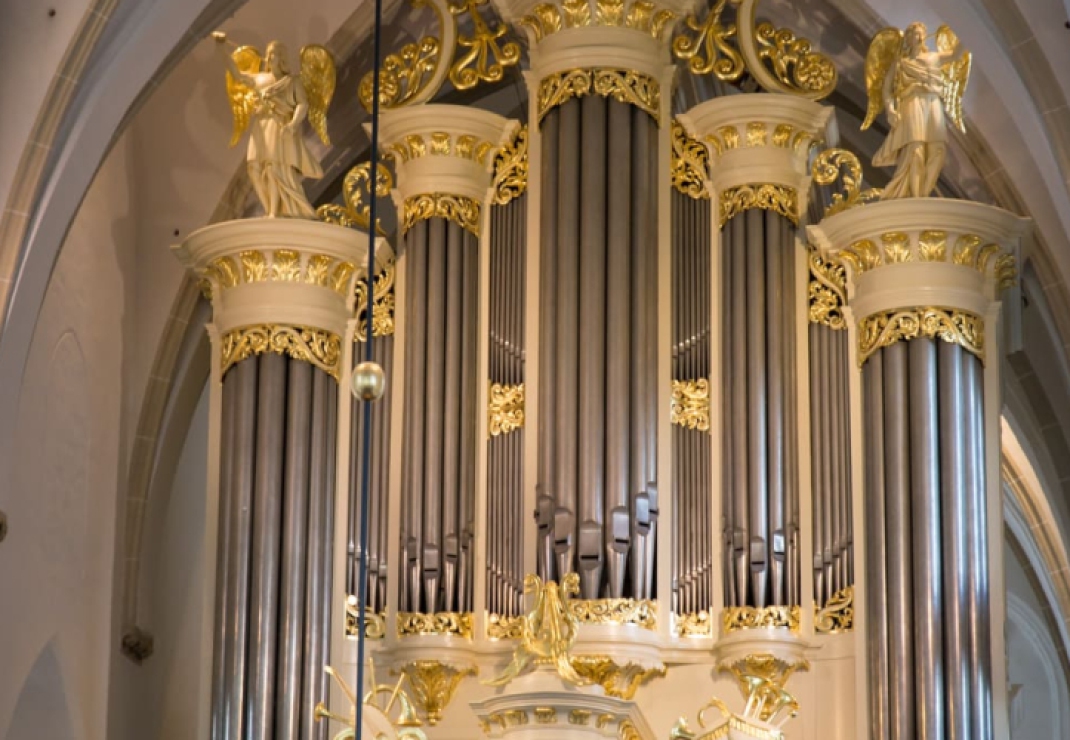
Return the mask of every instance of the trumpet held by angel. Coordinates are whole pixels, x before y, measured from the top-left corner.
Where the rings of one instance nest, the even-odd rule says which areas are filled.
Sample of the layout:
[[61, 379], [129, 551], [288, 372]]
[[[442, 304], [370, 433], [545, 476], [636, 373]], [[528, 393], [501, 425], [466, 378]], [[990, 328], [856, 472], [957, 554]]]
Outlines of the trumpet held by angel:
[[[322, 142], [329, 145], [326, 114], [334, 93], [336, 81], [336, 65], [330, 52], [322, 45], [306, 45], [299, 52], [299, 74], [291, 73], [286, 47], [280, 41], [271, 41], [263, 54], [253, 46], [238, 46], [226, 56], [227, 70], [226, 85], [233, 116], [232, 147], [239, 142], [246, 130], [250, 131], [246, 158], [249, 177], [267, 217], [315, 218], [315, 212], [304, 191], [301, 181], [305, 178], [320, 178], [323, 174], [320, 164], [310, 151], [302, 133], [302, 125], [306, 118]], [[225, 34], [217, 32], [213, 34], [221, 49], [227, 41]]]
[[883, 199], [928, 196], [933, 192], [946, 157], [948, 118], [956, 128], [965, 133], [962, 102], [971, 66], [971, 54], [962, 48], [958, 38], [947, 25], [940, 26], [936, 33], [936, 50], [929, 49], [927, 30], [923, 23], [912, 23], [904, 31], [887, 27], [874, 37], [867, 52], [865, 70], [868, 105], [863, 130], [869, 128], [881, 111], [885, 112], [890, 129], [888, 136], [873, 158], [874, 167], [895, 166], [896, 170], [883, 195]]

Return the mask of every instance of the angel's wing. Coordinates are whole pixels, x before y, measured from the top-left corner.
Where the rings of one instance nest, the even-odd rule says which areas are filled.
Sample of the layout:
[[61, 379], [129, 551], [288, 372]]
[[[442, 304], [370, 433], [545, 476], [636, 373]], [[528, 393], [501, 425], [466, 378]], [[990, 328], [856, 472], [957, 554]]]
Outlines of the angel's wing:
[[871, 42], [865, 59], [865, 79], [868, 102], [865, 120], [861, 127], [862, 131], [868, 129], [884, 106], [883, 92], [885, 79], [898, 54], [902, 41], [902, 33], [899, 29], [888, 27], [877, 33]]
[[[965, 133], [963, 109], [962, 103], [972, 63], [972, 53], [964, 52], [957, 58], [942, 65], [944, 88], [942, 96], [943, 104], [948, 116], [959, 131]], [[942, 25], [937, 31], [936, 37], [938, 50], [945, 54], [957, 52], [960, 42], [948, 25]]]
[[[233, 114], [234, 124], [230, 146], [234, 146], [240, 139], [249, 124], [250, 117], [255, 105], [256, 92], [240, 79], [236, 79], [228, 69], [226, 76], [227, 91]], [[232, 58], [239, 71], [245, 74], [257, 74], [260, 70], [262, 57], [256, 48], [249, 46], [243, 46], [236, 49], [232, 54]]]
[[332, 54], [322, 45], [314, 44], [305, 46], [300, 50], [301, 80], [309, 104], [308, 119], [316, 133], [324, 144], [330, 144], [327, 128], [326, 113], [334, 94], [336, 82], [336, 65]]

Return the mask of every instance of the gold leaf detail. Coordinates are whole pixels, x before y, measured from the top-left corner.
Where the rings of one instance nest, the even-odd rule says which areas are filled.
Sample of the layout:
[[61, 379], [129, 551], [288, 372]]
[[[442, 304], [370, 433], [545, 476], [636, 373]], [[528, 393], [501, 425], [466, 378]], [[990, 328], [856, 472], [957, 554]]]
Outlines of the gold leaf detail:
[[[430, 5], [434, 11], [439, 25], [439, 35], [446, 37], [451, 47], [443, 56], [443, 42], [434, 35], [425, 35], [415, 42], [404, 45], [399, 51], [389, 54], [383, 58], [380, 74], [380, 105], [385, 108], [396, 108], [420, 101], [425, 101], [434, 95], [444, 76], [446, 65], [452, 52], [452, 37], [456, 26], [452, 18], [445, 18], [439, 3], [425, 0], [413, 0], [413, 6]], [[367, 72], [361, 80], [358, 90], [358, 98], [365, 109], [371, 113], [372, 105], [374, 77], [372, 72]]]
[[777, 184], [766, 183], [762, 184], [744, 185], [724, 190], [720, 195], [720, 224], [725, 224], [734, 216], [746, 210], [756, 208], [770, 210], [783, 216], [794, 224], [798, 224], [798, 202], [795, 189]]
[[583, 600], [573, 599], [569, 602], [572, 614], [579, 623], [595, 624], [633, 625], [649, 630], [656, 630], [657, 620], [657, 607], [656, 602], [649, 600], [621, 599], [606, 599]]
[[[374, 337], [390, 336], [394, 334], [395, 291], [396, 263], [392, 258], [374, 279], [374, 287], [372, 321], [372, 332]], [[360, 279], [356, 282], [355, 299], [358, 323], [353, 341], [365, 342], [367, 335], [367, 283], [365, 279]]]
[[746, 132], [746, 147], [759, 147], [766, 146], [767, 142], [767, 128], [765, 122], [748, 122]]
[[860, 367], [876, 351], [900, 341], [906, 341], [919, 337], [936, 338], [946, 342], [959, 345], [979, 358], [984, 362], [984, 323], [982, 318], [968, 312], [932, 307], [924, 307], [881, 312], [867, 317], [860, 322], [858, 336]]
[[267, 280], [267, 260], [262, 252], [253, 250], [239, 252], [239, 257], [242, 267], [242, 274], [243, 282], [247, 283], [262, 282]]
[[281, 249], [273, 251], [272, 262], [270, 269], [270, 279], [274, 281], [293, 282], [298, 280], [301, 274], [300, 256], [297, 251]]
[[710, 197], [706, 184], [708, 169], [708, 154], [704, 146], [688, 136], [682, 125], [674, 120], [671, 129], [672, 150], [671, 171], [672, 184], [680, 192], [694, 199], [706, 199]]
[[501, 640], [505, 639], [514, 640], [522, 639], [524, 615], [510, 616], [491, 613], [488, 616], [487, 627], [487, 638], [491, 640]]
[[938, 230], [923, 230], [919, 237], [918, 249], [919, 255], [922, 261], [935, 261], [942, 262], [946, 260], [947, 251], [946, 247], [947, 241], [947, 232]]
[[809, 305], [809, 321], [826, 325], [833, 329], [846, 329], [846, 324], [842, 309], [846, 302], [846, 278], [844, 266], [834, 261], [824, 259], [812, 248], [809, 255], [810, 280], [808, 289]]
[[761, 608], [746, 606], [739, 607], [726, 607], [722, 614], [722, 623], [725, 634], [748, 629], [786, 628], [793, 632], [799, 632], [800, 618], [800, 606], [772, 606]]
[[[369, 639], [381, 639], [385, 637], [386, 627], [386, 611], [377, 613], [365, 610], [365, 637]], [[358, 613], [356, 605], [347, 604], [346, 611], [346, 624], [345, 629], [347, 637], [356, 637], [358, 633]]]
[[660, 85], [654, 78], [636, 71], [605, 68], [576, 69], [555, 73], [543, 79], [539, 85], [537, 107], [540, 121], [549, 110], [574, 98], [579, 98], [593, 93], [635, 106], [648, 113], [657, 120], [660, 106]]
[[845, 263], [850, 264], [856, 274], [860, 274], [868, 270], [876, 268], [883, 264], [883, 260], [881, 252], [871, 240], [863, 239], [855, 242], [841, 252], [839, 256]]
[[737, 679], [740, 689], [747, 701], [747, 707], [753, 714], [744, 713], [746, 717], [752, 717], [766, 723], [777, 722], [778, 716], [786, 710], [792, 717], [798, 710], [798, 703], [785, 687], [791, 676], [798, 670], [808, 671], [810, 667], [809, 661], [803, 660], [789, 662], [768, 653], [748, 654], [742, 659], [718, 665], [719, 670], [730, 673]]
[[712, 615], [707, 611], [698, 611], [700, 612], [676, 615], [675, 626], [675, 632], [678, 637], [713, 637], [715, 622]]
[[489, 384], [488, 403], [488, 428], [489, 436], [493, 437], [507, 434], [524, 426], [524, 385], [507, 385], [493, 382]]
[[337, 380], [339, 376], [341, 349], [341, 339], [334, 333], [318, 329], [278, 324], [266, 324], [232, 330], [223, 336], [221, 344], [221, 378], [235, 364], [251, 356], [272, 352], [310, 363], [326, 372]]
[[965, 266], [974, 266], [976, 262], [977, 251], [981, 244], [981, 237], [973, 234], [962, 234], [957, 238], [953, 252], [953, 262], [958, 265]]
[[815, 631], [821, 634], [833, 634], [851, 631], [853, 627], [853, 586], [848, 586], [832, 595], [823, 607], [819, 609], [815, 606]]
[[1002, 290], [1013, 287], [1018, 276], [1015, 258], [1013, 254], [1003, 254], [997, 258], [994, 268], [995, 276], [998, 288]]
[[758, 56], [784, 87], [774, 92], [798, 93], [815, 100], [827, 97], [835, 88], [838, 79], [835, 67], [830, 58], [812, 50], [810, 40], [796, 36], [790, 29], [778, 29], [769, 23], [760, 23], [754, 31], [758, 46]]
[[330, 287], [329, 282], [329, 278], [330, 268], [334, 262], [333, 258], [325, 255], [312, 255], [308, 260], [305, 272], [305, 283], [322, 287]]
[[736, 37], [736, 28], [734, 24], [721, 24], [721, 15], [728, 0], [717, 0], [701, 23], [695, 16], [688, 16], [685, 23], [687, 28], [697, 33], [689, 36], [686, 31], [673, 39], [672, 52], [679, 59], [687, 62], [692, 74], [701, 75], [712, 73], [720, 80], [726, 82], [736, 82], [742, 75], [745, 69], [743, 57], [731, 42]]
[[440, 193], [414, 195], [404, 201], [401, 231], [406, 232], [419, 221], [437, 217], [452, 221], [479, 237], [481, 226], [481, 208], [479, 202], [467, 197]]
[[397, 631], [398, 637], [404, 637], [420, 635], [455, 636], [465, 638], [472, 638], [472, 614], [468, 612], [439, 612], [428, 614], [412, 612], [398, 612], [396, 620]]
[[789, 124], [779, 124], [775, 127], [772, 139], [773, 145], [780, 148], [789, 148], [791, 144], [791, 139], [794, 128]]
[[673, 380], [671, 401], [672, 405], [671, 416], [671, 422], [688, 429], [706, 432], [710, 431], [710, 394], [709, 381], [704, 378], [689, 381]]
[[497, 205], [505, 205], [525, 192], [528, 178], [528, 132], [526, 124], [518, 130], [514, 139], [502, 147], [495, 158], [492, 187], [493, 193], [493, 202]]
[[213, 259], [208, 265], [206, 269], [206, 277], [213, 279], [221, 288], [225, 289], [234, 287], [239, 283], [240, 277], [239, 271], [232, 258], [224, 256]]
[[422, 711], [429, 725], [436, 726], [441, 719], [442, 713], [451, 701], [458, 686], [465, 677], [475, 675], [479, 672], [475, 666], [469, 665], [459, 666], [435, 660], [419, 660], [406, 662], [394, 675], [403, 675], [408, 679], [408, 683], [412, 690], [412, 697], [416, 704]]
[[987, 272], [989, 261], [1001, 251], [1001, 247], [997, 244], [993, 243], [989, 243], [982, 247], [978, 253], [976, 263], [976, 268], [983, 274]]
[[487, 0], [462, 0], [459, 4], [450, 6], [450, 11], [455, 16], [467, 12], [472, 21], [473, 36], [458, 35], [457, 45], [468, 50], [462, 54], [458, 50], [448, 76], [458, 90], [471, 89], [481, 82], [495, 83], [504, 79], [504, 68], [514, 66], [519, 62], [521, 52], [519, 44], [514, 41], [499, 42], [508, 30], [504, 23], [500, 23], [492, 30], [478, 10], [478, 6], [485, 4]]
[[633, 699], [639, 686], [656, 677], [663, 677], [666, 673], [664, 666], [649, 668], [631, 662], [621, 665], [608, 656], [581, 656], [572, 658], [572, 665], [578, 674], [588, 680], [588, 682], [602, 686], [607, 696], [627, 700]]
[[883, 192], [879, 189], [860, 190], [862, 175], [862, 168], [857, 156], [846, 150], [834, 148], [822, 151], [814, 161], [811, 170], [814, 183], [821, 185], [831, 185], [838, 177], [842, 179], [844, 192], [833, 194], [830, 205], [826, 208], [824, 216], [828, 217], [850, 208], [878, 200]]
[[740, 140], [739, 133], [735, 126], [725, 126], [720, 128], [717, 132], [724, 144], [724, 148], [727, 150], [738, 148]]
[[[371, 190], [370, 163], [366, 161], [351, 168], [344, 178], [342, 191], [345, 205], [327, 204], [320, 206], [317, 210], [317, 215], [321, 220], [343, 226], [370, 231], [370, 206]], [[393, 187], [393, 179], [390, 170], [380, 161], [377, 167], [377, 174], [375, 186], [375, 197], [387, 197]], [[380, 235], [385, 235], [378, 218], [375, 231]]]
[[910, 246], [910, 240], [908, 235], [903, 232], [888, 232], [881, 235], [881, 239], [883, 247], [886, 263], [890, 264], [907, 262], [913, 260], [913, 255]]

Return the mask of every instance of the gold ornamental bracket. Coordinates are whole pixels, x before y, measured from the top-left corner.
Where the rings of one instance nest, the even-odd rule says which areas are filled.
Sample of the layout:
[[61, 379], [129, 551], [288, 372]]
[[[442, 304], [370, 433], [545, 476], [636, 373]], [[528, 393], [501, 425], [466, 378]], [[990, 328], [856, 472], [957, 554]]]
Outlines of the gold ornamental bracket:
[[[796, 96], [816, 101], [828, 97], [836, 87], [838, 74], [831, 59], [813, 49], [810, 41], [785, 28], [778, 28], [767, 22], [759, 22], [756, 17], [758, 0], [716, 0], [701, 21], [694, 14], [688, 17], [673, 42], [672, 50], [676, 58], [686, 62], [690, 72], [700, 75], [712, 74], [723, 82], [738, 82], [746, 71], [765, 91]], [[734, 22], [722, 16], [729, 5], [736, 7]]]
[[671, 176], [672, 184], [679, 192], [694, 199], [709, 199], [710, 195], [707, 183], [709, 176], [709, 159], [705, 146], [689, 136], [678, 120], [672, 122], [671, 139], [672, 145]]
[[[364, 162], [353, 167], [345, 176], [342, 189], [344, 205], [333, 204], [325, 204], [318, 207], [316, 213], [319, 219], [326, 222], [357, 229], [367, 232], [371, 230], [370, 217], [370, 201], [372, 197], [385, 198], [389, 196], [393, 186], [393, 177], [388, 167], [383, 162], [378, 163], [373, 196], [370, 169], [370, 162]], [[378, 218], [375, 231], [378, 236], [386, 235]]]
[[459, 685], [466, 677], [478, 675], [478, 667], [468, 664], [457, 664], [435, 660], [417, 660], [404, 663], [394, 673], [400, 675], [407, 680], [415, 704], [421, 711], [427, 723], [434, 728], [441, 720], [443, 712], [450, 703]]
[[492, 186], [493, 192], [492, 200], [495, 205], [503, 206], [524, 194], [528, 183], [528, 130], [526, 124], [517, 129], [515, 136], [501, 147], [494, 161]]
[[[391, 254], [389, 259], [385, 260], [382, 268], [373, 281], [372, 316], [371, 323], [373, 338], [394, 335], [394, 316], [396, 300], [395, 292], [396, 270], [396, 262]], [[358, 280], [356, 284], [355, 297], [356, 314], [358, 319], [357, 329], [354, 334], [354, 342], [366, 342], [368, 326], [367, 303], [367, 284], [365, 280]]]
[[815, 631], [819, 634], [835, 634], [852, 631], [854, 627], [853, 617], [854, 613], [854, 586], [848, 586], [831, 596], [824, 606], [818, 609], [815, 603]]
[[844, 192], [833, 194], [831, 202], [825, 209], [824, 217], [831, 216], [844, 210], [880, 200], [883, 190], [873, 188], [861, 189], [862, 179], [862, 166], [856, 155], [844, 149], [832, 148], [822, 151], [814, 161], [812, 168], [813, 182], [818, 185], [830, 185], [838, 179], [842, 180]]
[[846, 329], [846, 320], [842, 309], [847, 303], [847, 290], [845, 269], [843, 265], [830, 259], [823, 259], [815, 248], [808, 248], [808, 259], [810, 279], [808, 284], [809, 316], [810, 323], [822, 324], [836, 330]]

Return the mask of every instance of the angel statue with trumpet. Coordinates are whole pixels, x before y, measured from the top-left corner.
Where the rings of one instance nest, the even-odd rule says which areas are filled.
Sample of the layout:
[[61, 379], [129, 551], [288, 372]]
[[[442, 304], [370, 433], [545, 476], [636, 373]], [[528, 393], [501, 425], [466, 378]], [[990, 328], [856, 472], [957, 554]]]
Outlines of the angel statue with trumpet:
[[890, 126], [889, 135], [873, 158], [874, 167], [896, 166], [896, 170], [881, 198], [925, 197], [933, 193], [946, 156], [946, 117], [965, 134], [962, 101], [970, 70], [971, 54], [960, 48], [959, 40], [946, 24], [936, 31], [936, 51], [929, 50], [925, 25], [916, 21], [903, 30], [887, 27], [874, 37], [867, 52], [865, 70], [868, 105], [862, 130], [869, 128], [883, 107]]
[[[227, 91], [233, 113], [234, 123], [231, 147], [238, 142], [248, 127], [250, 134], [247, 155], [248, 176], [268, 217], [315, 218], [315, 213], [302, 187], [303, 178], [320, 178], [323, 174], [321, 166], [309, 150], [302, 135], [301, 124], [306, 117], [323, 143], [329, 144], [326, 123], [326, 112], [334, 93], [336, 78], [336, 67], [331, 53], [322, 45], [307, 45], [300, 50], [300, 75], [291, 75], [285, 46], [278, 40], [267, 45], [264, 57], [254, 46], [238, 46], [227, 56]], [[225, 33], [215, 32], [213, 36], [221, 50], [227, 41]]]

